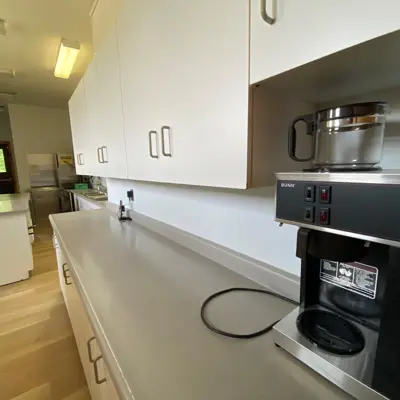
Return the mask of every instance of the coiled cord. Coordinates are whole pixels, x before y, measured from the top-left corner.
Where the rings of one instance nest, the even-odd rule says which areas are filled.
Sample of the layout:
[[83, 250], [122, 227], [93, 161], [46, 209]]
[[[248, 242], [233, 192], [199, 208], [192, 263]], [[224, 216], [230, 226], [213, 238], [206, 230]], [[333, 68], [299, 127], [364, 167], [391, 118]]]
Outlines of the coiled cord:
[[206, 327], [212, 331], [220, 335], [233, 338], [244, 339], [248, 339], [263, 335], [271, 330], [275, 324], [281, 320], [276, 321], [270, 325], [256, 332], [247, 334], [238, 334], [224, 331], [216, 327], [207, 320], [205, 313], [206, 309], [210, 302], [211, 302], [216, 298], [227, 293], [240, 291], [247, 292], [253, 292], [266, 294], [280, 299], [288, 302], [295, 305], [299, 305], [297, 302], [282, 295], [266, 290], [261, 289], [245, 288], [230, 288], [215, 293], [208, 297], [203, 303], [201, 307], [201, 318]]

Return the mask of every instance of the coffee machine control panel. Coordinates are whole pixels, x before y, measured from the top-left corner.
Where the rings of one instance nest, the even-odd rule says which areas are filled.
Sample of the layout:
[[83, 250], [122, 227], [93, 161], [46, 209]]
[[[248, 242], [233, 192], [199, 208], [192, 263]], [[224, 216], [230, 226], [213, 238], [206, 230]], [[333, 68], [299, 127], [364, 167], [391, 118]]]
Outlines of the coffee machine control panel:
[[322, 225], [330, 225], [330, 210], [329, 206], [331, 199], [331, 186], [325, 185], [320, 186], [316, 185], [304, 185], [304, 202], [307, 203], [304, 208], [303, 218], [305, 222], [318, 223], [318, 222]]
[[378, 185], [362, 183], [288, 181], [278, 180], [276, 194], [276, 221], [317, 229], [329, 228], [340, 231], [353, 232], [362, 235], [376, 237], [384, 240], [395, 241], [400, 241], [399, 217], [400, 213], [400, 185]]

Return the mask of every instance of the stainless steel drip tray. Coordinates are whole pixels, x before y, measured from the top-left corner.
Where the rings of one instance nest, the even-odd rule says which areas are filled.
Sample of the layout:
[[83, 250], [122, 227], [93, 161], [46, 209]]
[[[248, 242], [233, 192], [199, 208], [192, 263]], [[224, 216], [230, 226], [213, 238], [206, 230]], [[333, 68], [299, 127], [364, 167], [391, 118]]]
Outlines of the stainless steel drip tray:
[[[377, 345], [378, 333], [357, 323], [354, 323], [363, 333], [365, 340], [365, 347], [360, 353], [350, 356], [343, 356], [332, 354], [319, 348], [303, 336], [298, 330], [296, 323], [299, 314], [304, 311], [302, 308], [298, 307], [273, 327], [273, 335], [275, 343], [290, 353], [295, 357], [339, 387], [351, 395], [358, 399], [367, 400], [377, 400], [388, 399], [374, 390], [370, 387], [372, 380], [374, 369], [376, 349]], [[318, 306], [317, 308], [329, 311], [328, 309]]]

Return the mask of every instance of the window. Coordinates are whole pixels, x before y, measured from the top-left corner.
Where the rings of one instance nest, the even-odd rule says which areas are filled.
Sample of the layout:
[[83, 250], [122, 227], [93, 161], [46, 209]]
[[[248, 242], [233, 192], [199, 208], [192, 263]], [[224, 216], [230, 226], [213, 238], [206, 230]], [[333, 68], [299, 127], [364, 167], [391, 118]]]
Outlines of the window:
[[5, 158], [3, 149], [0, 149], [0, 173], [6, 173], [7, 171], [5, 162]]

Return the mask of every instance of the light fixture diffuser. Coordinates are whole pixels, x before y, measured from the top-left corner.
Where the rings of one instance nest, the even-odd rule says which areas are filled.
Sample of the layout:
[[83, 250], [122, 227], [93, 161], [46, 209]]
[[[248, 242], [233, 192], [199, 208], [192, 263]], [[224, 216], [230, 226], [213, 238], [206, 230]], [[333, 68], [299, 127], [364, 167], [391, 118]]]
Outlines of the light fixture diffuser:
[[77, 58], [78, 54], [80, 50], [80, 46], [78, 42], [62, 39], [60, 46], [56, 65], [54, 75], [59, 78], [68, 79], [72, 71]]

